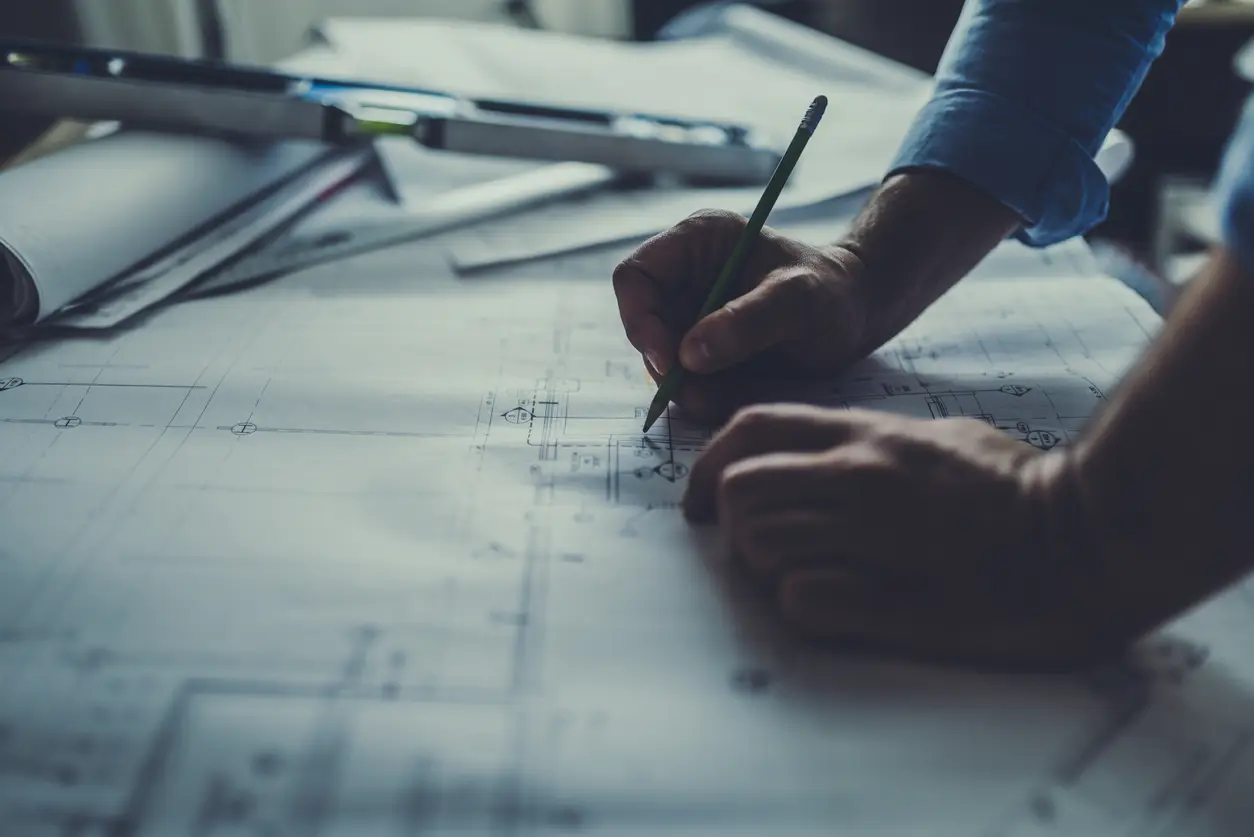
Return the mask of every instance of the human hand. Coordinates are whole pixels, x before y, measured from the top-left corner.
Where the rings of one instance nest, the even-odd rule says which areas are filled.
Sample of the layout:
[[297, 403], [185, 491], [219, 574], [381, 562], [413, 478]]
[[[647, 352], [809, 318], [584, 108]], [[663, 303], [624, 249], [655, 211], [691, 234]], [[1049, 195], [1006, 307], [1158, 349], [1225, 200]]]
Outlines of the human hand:
[[743, 217], [727, 212], [705, 211], [694, 214], [671, 229], [647, 241], [613, 271], [613, 284], [628, 341], [643, 355], [649, 373], [659, 381], [677, 361], [690, 372], [674, 401], [699, 420], [714, 422], [724, 419], [746, 401], [746, 378], [762, 374], [794, 376], [832, 374], [859, 358], [865, 342], [870, 303], [864, 290], [863, 267], [855, 253], [839, 247], [817, 248], [764, 228], [734, 287], [730, 301], [696, 324], [696, 318], [746, 223]]
[[1116, 601], [1107, 598], [1094, 550], [1083, 544], [1083, 513], [1070, 484], [1065, 451], [1044, 453], [975, 419], [925, 421], [882, 413], [779, 404], [743, 410], [719, 433], [691, 471], [683, 510], [692, 521], [720, 523], [737, 564], [770, 589], [785, 621], [806, 636], [956, 662], [1037, 667], [1067, 666], [1119, 651], [1127, 641], [1114, 630]]

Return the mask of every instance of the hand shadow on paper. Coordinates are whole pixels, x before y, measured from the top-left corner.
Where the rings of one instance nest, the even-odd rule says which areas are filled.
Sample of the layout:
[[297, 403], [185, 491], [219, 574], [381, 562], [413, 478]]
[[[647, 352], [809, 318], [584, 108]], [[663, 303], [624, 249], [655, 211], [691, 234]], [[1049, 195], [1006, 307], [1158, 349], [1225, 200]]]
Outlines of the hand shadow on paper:
[[[815, 719], [834, 732], [833, 745], [856, 749], [868, 765], [880, 763], [888, 776], [895, 770], [936, 770], [949, 781], [990, 782], [990, 770], [1008, 781], [1024, 780], [1033, 790], [1016, 796], [1020, 802], [990, 814], [990, 833], [1010, 836], [1046, 828], [1061, 835], [1099, 826], [1113, 833], [1135, 833], [1136, 828], [1186, 822], [1189, 826], [1160, 833], [1235, 837], [1246, 833], [1254, 810], [1254, 704], [1254, 690], [1226, 668], [1207, 661], [1205, 649], [1169, 632], [1147, 638], [1118, 660], [1079, 672], [1054, 675], [973, 670], [934, 664], [868, 648], [807, 643], [782, 626], [770, 591], [738, 571], [716, 530], [692, 529], [692, 543], [730, 615], [746, 662], [731, 684], [749, 698], [782, 704], [786, 714]], [[913, 761], [905, 768], [894, 740], [907, 735]], [[1092, 820], [1094, 806], [1102, 811], [1100, 823]]]

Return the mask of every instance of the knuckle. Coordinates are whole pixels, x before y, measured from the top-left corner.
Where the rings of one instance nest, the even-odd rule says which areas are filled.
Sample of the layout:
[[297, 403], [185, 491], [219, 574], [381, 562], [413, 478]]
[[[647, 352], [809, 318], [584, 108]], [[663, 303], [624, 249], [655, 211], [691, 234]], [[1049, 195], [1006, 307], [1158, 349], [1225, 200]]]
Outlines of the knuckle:
[[827, 470], [835, 478], [854, 488], [858, 492], [872, 493], [884, 490], [891, 491], [898, 481], [896, 472], [885, 458], [872, 448], [862, 445], [846, 449], [839, 449], [828, 456]]
[[704, 233], [727, 230], [732, 230], [738, 233], [747, 223], [747, 217], [731, 211], [722, 209], [705, 208], [695, 211], [675, 226], [687, 231]]
[[630, 294], [643, 277], [640, 265], [634, 256], [617, 263], [611, 275], [611, 282], [613, 290], [620, 300], [624, 294]]
[[827, 283], [816, 272], [809, 270], [801, 270], [780, 278], [778, 293], [778, 300], [781, 316], [785, 316], [794, 323], [799, 333], [805, 333], [817, 328], [825, 331], [830, 328]]
[[725, 469], [718, 477], [717, 490], [720, 508], [726, 513], [734, 516], [741, 505], [743, 500], [751, 496], [753, 489], [753, 475], [751, 471], [733, 464]]
[[756, 437], [763, 433], [768, 432], [776, 423], [776, 410], [770, 405], [752, 405], [738, 410], [733, 417], [728, 428], [730, 432], [751, 437]]

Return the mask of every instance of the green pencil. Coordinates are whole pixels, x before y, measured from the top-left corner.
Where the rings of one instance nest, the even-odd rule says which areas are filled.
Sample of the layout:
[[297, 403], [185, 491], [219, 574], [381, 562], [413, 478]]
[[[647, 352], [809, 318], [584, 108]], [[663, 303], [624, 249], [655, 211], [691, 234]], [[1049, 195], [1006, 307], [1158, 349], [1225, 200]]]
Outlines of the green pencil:
[[[699, 321], [724, 304], [732, 280], [742, 267], [808, 141], [821, 119], [827, 104], [826, 96], [818, 96], [811, 103], [794, 137], [773, 174], [698, 316]], [[676, 362], [668, 374], [664, 377], [650, 406], [644, 425], [646, 433], [667, 408], [684, 374], [683, 366]]]

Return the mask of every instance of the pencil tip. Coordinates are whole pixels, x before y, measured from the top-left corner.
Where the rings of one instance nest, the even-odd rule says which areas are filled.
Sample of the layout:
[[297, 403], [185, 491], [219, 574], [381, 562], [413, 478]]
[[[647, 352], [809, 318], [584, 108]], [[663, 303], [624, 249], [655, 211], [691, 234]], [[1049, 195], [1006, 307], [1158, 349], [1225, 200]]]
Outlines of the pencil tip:
[[667, 399], [658, 396], [651, 404], [645, 420], [644, 427], [642, 432], [647, 433], [664, 411], [667, 405]]

